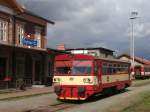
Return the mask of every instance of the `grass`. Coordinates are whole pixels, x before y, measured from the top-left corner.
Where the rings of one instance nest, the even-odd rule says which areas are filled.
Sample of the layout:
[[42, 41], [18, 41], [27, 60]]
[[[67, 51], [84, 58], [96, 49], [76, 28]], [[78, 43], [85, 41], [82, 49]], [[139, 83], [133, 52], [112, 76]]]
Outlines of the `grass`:
[[145, 85], [150, 84], [150, 79], [145, 79], [147, 80], [135, 80], [132, 82], [132, 86], [135, 87], [137, 87]]
[[11, 97], [9, 98], [0, 99], [0, 101], [9, 101], [14, 100], [23, 99], [27, 98], [40, 96], [50, 94], [54, 93], [52, 92], [47, 92], [45, 93], [33, 94], [22, 96]]
[[150, 91], [145, 93], [144, 93], [138, 96], [140, 97], [138, 101], [127, 107], [120, 112], [150, 112]]

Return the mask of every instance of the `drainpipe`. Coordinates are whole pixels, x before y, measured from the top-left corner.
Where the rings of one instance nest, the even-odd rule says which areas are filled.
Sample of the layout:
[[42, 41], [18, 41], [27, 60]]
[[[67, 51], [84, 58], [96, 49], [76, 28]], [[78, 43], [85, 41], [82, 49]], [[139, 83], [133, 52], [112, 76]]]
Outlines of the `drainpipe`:
[[12, 28], [12, 33], [13, 31], [12, 39], [13, 37], [12, 42], [13, 46], [12, 47], [12, 81], [14, 85], [13, 85], [15, 88], [16, 84], [16, 79], [17, 81], [16, 72], [16, 17], [17, 15], [21, 15], [25, 12], [24, 11], [20, 11], [22, 12], [17, 13], [14, 15], [12, 15], [12, 25], [13, 23]]
[[13, 24], [12, 28], [13, 32], [12, 30], [13, 34], [12, 39], [13, 37], [12, 42], [13, 42], [12, 45], [13, 43], [12, 50], [12, 80], [14, 85], [12, 86], [15, 86], [16, 82], [15, 84], [16, 80], [16, 55], [15, 48], [16, 34], [16, 25], [15, 27], [16, 21], [14, 15], [12, 18], [13, 22], [11, 23]]

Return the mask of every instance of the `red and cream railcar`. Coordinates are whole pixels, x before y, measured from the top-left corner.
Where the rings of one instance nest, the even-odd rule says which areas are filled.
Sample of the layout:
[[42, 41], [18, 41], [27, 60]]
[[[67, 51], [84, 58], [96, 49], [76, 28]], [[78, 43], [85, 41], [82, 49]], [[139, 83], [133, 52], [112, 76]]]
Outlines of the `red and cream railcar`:
[[142, 66], [135, 66], [134, 68], [134, 72], [135, 74], [134, 75], [135, 79], [141, 79], [150, 78], [150, 65], [146, 65]]
[[55, 58], [55, 74], [53, 79], [55, 92], [57, 94], [58, 98], [58, 99], [75, 100], [84, 100], [93, 95], [98, 93], [102, 93], [109, 88], [114, 88], [112, 89], [120, 90], [130, 86], [131, 82], [129, 72], [130, 64], [126, 62], [115, 59], [105, 59], [97, 58], [92, 56], [81, 54], [76, 54], [74, 55], [70, 54], [66, 54], [64, 55], [60, 55]]

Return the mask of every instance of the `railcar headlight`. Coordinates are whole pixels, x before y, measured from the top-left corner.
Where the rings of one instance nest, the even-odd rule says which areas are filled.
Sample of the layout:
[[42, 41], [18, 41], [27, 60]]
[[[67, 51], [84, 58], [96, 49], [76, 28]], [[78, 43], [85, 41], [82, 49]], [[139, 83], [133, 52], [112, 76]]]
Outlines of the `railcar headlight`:
[[92, 80], [89, 78], [83, 78], [83, 82], [86, 83], [92, 83]]
[[55, 78], [54, 77], [53, 82], [60, 82], [60, 78]]

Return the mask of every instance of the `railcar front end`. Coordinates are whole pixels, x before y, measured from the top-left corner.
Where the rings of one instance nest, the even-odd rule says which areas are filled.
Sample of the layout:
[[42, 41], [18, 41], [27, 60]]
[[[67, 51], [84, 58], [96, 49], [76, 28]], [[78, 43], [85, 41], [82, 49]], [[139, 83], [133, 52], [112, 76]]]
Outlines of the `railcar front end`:
[[87, 60], [78, 60], [75, 59], [71, 60], [56, 60], [55, 65], [55, 74], [53, 80], [54, 88], [56, 95], [57, 93], [58, 99], [73, 100], [84, 100], [88, 98], [90, 96], [94, 94], [94, 92], [97, 80], [93, 73], [93, 61], [91, 60], [85, 59]]

